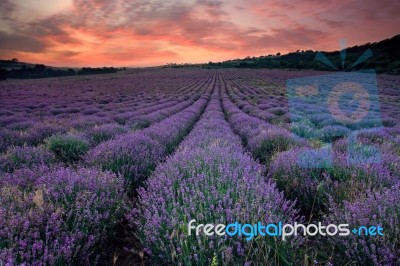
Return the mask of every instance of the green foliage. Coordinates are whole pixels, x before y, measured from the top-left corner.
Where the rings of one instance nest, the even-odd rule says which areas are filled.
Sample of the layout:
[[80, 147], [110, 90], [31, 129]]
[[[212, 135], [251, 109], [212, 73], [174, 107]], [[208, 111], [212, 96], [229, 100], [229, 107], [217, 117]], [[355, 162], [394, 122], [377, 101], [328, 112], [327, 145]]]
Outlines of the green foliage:
[[95, 74], [99, 74], [114, 73], [122, 69], [111, 67], [94, 68], [88, 67], [84, 67], [79, 70], [58, 68], [46, 66], [42, 64], [36, 64], [36, 65], [20, 62], [15, 58], [11, 60], [0, 60], [0, 80], [4, 80], [7, 78], [25, 79], [36, 78], [59, 77], [66, 76], [82, 75]]
[[6, 80], [7, 78], [7, 76], [8, 72], [4, 69], [0, 68], [0, 80]]
[[[381, 73], [400, 74], [400, 43], [400, 34], [391, 38], [375, 43], [368, 43], [363, 45], [347, 48], [346, 53], [346, 59], [344, 67], [344, 71], [352, 70], [375, 69], [377, 73]], [[216, 63], [210, 62], [202, 67], [207, 68], [248, 68], [291, 69], [333, 70], [333, 69], [315, 60], [317, 51], [308, 50], [304, 51], [297, 50], [297, 51], [282, 55], [279, 52], [275, 55], [271, 55], [256, 57], [248, 57], [241, 59], [230, 60]], [[340, 51], [322, 52], [339, 70], [342, 70]], [[362, 63], [352, 68], [352, 64], [356, 62], [357, 60], [368, 48], [372, 50], [373, 56]]]
[[87, 141], [79, 138], [75, 136], [65, 135], [54, 135], [47, 139], [46, 142], [48, 149], [53, 152], [57, 159], [65, 163], [72, 163], [80, 160], [84, 154], [88, 151], [89, 147]]
[[118, 69], [113, 67], [94, 68], [89, 67], [84, 67], [76, 73], [79, 75], [82, 75], [97, 74], [114, 73], [118, 71]]

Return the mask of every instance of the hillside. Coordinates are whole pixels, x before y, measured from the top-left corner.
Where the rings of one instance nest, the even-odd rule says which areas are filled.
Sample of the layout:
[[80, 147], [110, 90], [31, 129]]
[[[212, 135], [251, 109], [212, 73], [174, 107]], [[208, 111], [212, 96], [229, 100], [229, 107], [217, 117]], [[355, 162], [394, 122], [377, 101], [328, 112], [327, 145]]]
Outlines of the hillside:
[[121, 69], [111, 67], [93, 68], [89, 67], [77, 68], [72, 68], [58, 67], [46, 66], [42, 64], [35, 64], [23, 62], [19, 62], [18, 59], [12, 59], [10, 60], [0, 60], [0, 80], [5, 80], [9, 78], [21, 79], [53, 77], [70, 76], [78, 75], [99, 74], [114, 73]]
[[[400, 74], [400, 34], [393, 37], [377, 42], [354, 46], [346, 49], [346, 57], [344, 66], [344, 70], [357, 69], [375, 69], [377, 73], [381, 73]], [[332, 67], [326, 65], [315, 59], [319, 51], [308, 50], [304, 51], [299, 51], [281, 55], [280, 54], [255, 57], [248, 57], [241, 59], [230, 60], [216, 63], [212, 62], [203, 65], [203, 68], [267, 68], [290, 69], [304, 69], [327, 70], [332, 70]], [[340, 51], [325, 52], [321, 51], [326, 57], [337, 69], [341, 69], [341, 60]], [[353, 68], [351, 68], [352, 64], [356, 62], [369, 48], [373, 55]]]

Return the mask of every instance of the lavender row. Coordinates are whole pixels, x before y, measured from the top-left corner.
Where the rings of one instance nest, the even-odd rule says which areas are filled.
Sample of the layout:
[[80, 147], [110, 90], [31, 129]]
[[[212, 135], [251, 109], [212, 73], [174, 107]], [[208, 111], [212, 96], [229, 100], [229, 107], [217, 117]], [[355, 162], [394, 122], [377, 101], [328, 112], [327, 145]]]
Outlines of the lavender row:
[[[79, 264], [100, 263], [99, 255], [104, 253], [104, 245], [108, 237], [112, 237], [115, 232], [115, 226], [121, 219], [125, 211], [125, 182], [123, 178], [107, 172], [101, 172], [95, 169], [86, 169], [79, 166], [77, 170], [57, 166], [55, 158], [60, 155], [69, 160], [75, 160], [82, 146], [82, 139], [72, 135], [66, 135], [67, 139], [56, 136], [51, 137], [49, 149], [53, 151], [54, 144], [61, 143], [66, 146], [65, 152], [59, 153], [56, 144], [54, 150], [54, 154], [42, 149], [42, 147], [16, 147], [8, 156], [6, 161], [3, 165], [13, 174], [0, 173], [2, 207], [0, 211], [1, 220], [0, 224], [1, 232], [0, 242], [1, 246], [0, 257], [0, 264], [10, 265], [21, 264], [30, 265]], [[172, 123], [178, 121], [182, 122], [194, 115], [201, 104], [205, 105], [207, 96], [203, 96], [192, 108], [187, 108], [184, 115], [170, 119], [171, 125], [182, 131], [182, 126]], [[161, 136], [164, 123], [153, 129]], [[115, 126], [108, 128], [102, 128], [106, 131], [123, 128]], [[98, 131], [94, 133], [104, 133], [104, 131]], [[199, 90], [199, 94], [205, 90]], [[4, 163], [0, 158], [0, 164]]]
[[[41, 164], [49, 165], [58, 161], [70, 164], [79, 161], [83, 157], [90, 147], [98, 145], [102, 142], [113, 139], [128, 133], [128, 128], [117, 124], [104, 124], [90, 128], [85, 130], [78, 134], [65, 134], [61, 135], [54, 132], [50, 132], [50, 137], [45, 140], [46, 144], [45, 147], [20, 146], [8, 148], [7, 152], [0, 155], [0, 172], [11, 172], [19, 168]], [[148, 126], [184, 109], [190, 106], [195, 101], [189, 100], [175, 105], [160, 111], [151, 113], [151, 115], [141, 117], [134, 120], [137, 126], [144, 127]], [[9, 141], [7, 138], [5, 141]]]
[[[36, 109], [36, 106], [32, 105], [27, 108], [23, 109], [23, 115], [19, 116], [9, 116], [9, 109], [4, 115], [2, 121], [8, 123], [6, 128], [0, 129], [0, 133], [2, 137], [0, 144], [0, 151], [5, 151], [8, 146], [12, 145], [16, 146], [25, 144], [32, 145], [40, 144], [44, 139], [56, 133], [63, 133], [73, 128], [77, 130], [85, 130], [106, 123], [112, 123], [115, 121], [123, 125], [129, 119], [131, 122], [131, 126], [147, 126], [152, 121], [141, 121], [139, 116], [156, 111], [153, 115], [153, 120], [160, 108], [169, 107], [175, 110], [174, 106], [179, 102], [195, 99], [202, 94], [201, 84], [209, 77], [205, 75], [200, 79], [190, 79], [191, 83], [181, 91], [175, 92], [183, 94], [171, 96], [168, 101], [173, 101], [170, 103], [161, 98], [161, 107], [157, 102], [153, 103], [146, 108], [143, 105], [139, 111], [131, 111], [127, 106], [120, 110], [121, 114], [112, 115], [110, 112], [113, 108], [110, 102], [105, 102], [102, 106], [104, 110], [102, 115], [98, 112], [100, 109], [96, 110], [92, 109], [93, 112], [87, 112], [83, 115], [76, 115], [75, 111], [79, 112], [79, 107], [69, 107], [71, 112], [65, 118], [59, 115], [55, 118], [44, 113], [38, 113], [31, 117], [30, 113]], [[85, 104], [85, 109], [90, 110], [90, 105], [83, 96], [83, 100], [74, 100], [74, 104], [81, 102]], [[7, 102], [4, 102], [6, 106], [14, 101], [9, 96]], [[37, 108], [45, 107], [43, 100]], [[21, 108], [22, 104], [18, 103], [18, 108]], [[111, 101], [116, 97], [110, 96]], [[56, 88], [56, 91], [60, 91], [60, 88]], [[103, 94], [99, 90], [98, 94]], [[73, 120], [69, 118], [73, 115]], [[73, 88], [67, 88], [68, 91]], [[32, 103], [32, 99], [28, 100]], [[44, 119], [44, 122], [39, 121]], [[93, 92], [94, 90], [88, 90]]]
[[259, 160], [268, 164], [272, 158], [276, 153], [290, 149], [292, 147], [308, 146], [306, 141], [296, 136], [289, 131], [285, 129], [272, 124], [270, 124], [265, 121], [247, 114], [238, 108], [229, 98], [226, 91], [230, 88], [228, 84], [222, 95], [222, 104], [229, 121], [232, 125], [234, 131], [241, 137], [244, 144], [253, 154]]
[[[42, 164], [50, 165], [61, 161], [61, 162], [70, 164], [79, 161], [91, 146], [95, 146], [106, 140], [112, 139], [119, 135], [126, 134], [131, 127], [108, 123], [98, 126], [93, 126], [86, 129], [84, 127], [79, 133], [59, 135], [68, 130], [68, 125], [58, 125], [56, 128], [48, 127], [41, 128], [40, 125], [34, 125], [33, 130], [38, 129], [38, 134], [29, 134], [19, 135], [20, 145], [27, 143], [32, 145], [39, 144], [44, 138], [51, 137], [46, 140], [46, 146], [37, 148], [29, 146], [23, 147], [10, 147], [5, 154], [0, 155], [0, 172], [11, 172], [16, 169], [28, 166], [29, 167]], [[131, 118], [132, 125], [135, 124], [135, 127], [146, 127], [186, 108], [194, 102], [194, 100], [187, 100], [182, 102], [173, 102], [173, 106], [153, 112], [146, 116]], [[9, 132], [9, 136], [5, 135], [2, 141], [7, 144], [17, 144], [15, 135], [6, 130], [3, 132]], [[199, 94], [204, 92], [205, 88], [196, 88]], [[201, 86], [205, 79], [197, 82], [197, 86]], [[199, 98], [195, 93], [191, 98]], [[189, 87], [193, 90], [197, 87]], [[146, 113], [145, 110], [140, 113]]]
[[90, 150], [85, 157], [87, 164], [99, 167], [104, 170], [110, 170], [116, 173], [121, 173], [128, 181], [132, 187], [138, 186], [154, 169], [156, 165], [170, 153], [173, 151], [176, 146], [189, 131], [204, 109], [208, 101], [209, 96], [213, 88], [214, 80], [208, 86], [206, 93], [198, 100], [194, 104], [180, 112], [146, 129], [121, 136], [109, 141], [103, 143]]
[[[117, 100], [116, 103], [110, 104], [115, 99], [114, 95], [110, 95], [110, 99], [102, 104], [100, 109], [94, 109], [91, 107], [91, 103], [85, 100], [85, 96], [83, 100], [79, 100], [72, 102], [74, 106], [79, 102], [84, 102], [85, 104], [84, 115], [101, 115], [97, 113], [103, 109], [108, 112], [107, 115], [112, 116], [109, 111], [120, 113], [130, 112], [134, 115], [141, 115], [157, 110], [157, 109], [153, 107], [159, 104], [165, 104], [171, 100], [175, 100], [181, 98], [183, 101], [185, 97], [192, 95], [193, 84], [184, 88], [186, 89], [181, 91], [179, 89], [176, 93], [170, 97], [165, 97], [165, 92], [162, 93], [159, 100], [152, 100], [150, 97], [150, 102], [146, 100], [146, 96], [140, 96], [143, 94], [141, 92], [138, 96], [138, 102], [134, 105], [130, 104], [130, 100], [126, 103], [123, 98]], [[46, 107], [42, 100], [40, 106], [29, 106], [29, 109], [24, 110], [24, 116], [29, 115], [33, 112], [30, 111], [43, 106]], [[14, 123], [18, 121], [18, 117], [14, 117], [10, 116], [6, 120], [2, 120], [3, 123]], [[81, 110], [77, 107], [68, 107], [72, 110], [65, 110], [69, 113], [73, 114], [78, 112]], [[47, 113], [40, 113], [37, 115], [43, 116], [47, 116]], [[104, 94], [102, 91], [97, 91], [92, 93]], [[191, 83], [198, 82], [200, 80], [192, 80]], [[57, 118], [64, 118], [59, 115], [55, 113], [57, 116]], [[5, 114], [9, 115], [9, 112], [13, 113], [8, 110]], [[13, 128], [17, 127], [17, 125], [12, 125]], [[65, 89], [71, 90], [71, 88], [67, 88]], [[64, 104], [60, 106], [68, 106]], [[90, 92], [95, 91], [93, 90], [89, 90]], [[147, 108], [151, 108], [147, 111], [146, 110]], [[13, 101], [9, 99], [10, 103]], [[5, 102], [6, 105], [9, 102]], [[139, 106], [138, 103], [142, 103]], [[19, 108], [20, 106], [23, 104], [19, 104]], [[120, 106], [121, 108], [117, 108]], [[104, 115], [100, 116], [103, 117]]]
[[[37, 134], [29, 134], [19, 135], [19, 142], [15, 142], [18, 140], [12, 132], [4, 130], [3, 135], [4, 148], [11, 145], [12, 143], [22, 145], [25, 143], [33, 145], [38, 144], [47, 137], [51, 137], [45, 141], [49, 144], [48, 150], [53, 151], [51, 145], [58, 145], [60, 150], [61, 149], [69, 148], [69, 146], [83, 145], [87, 147], [86, 150], [91, 146], [95, 146], [102, 142], [113, 138], [121, 134], [127, 133], [132, 127], [141, 128], [146, 127], [184, 109], [193, 104], [195, 100], [187, 100], [174, 105], [168, 108], [162, 109], [145, 116], [136, 117], [131, 119], [130, 126], [122, 126], [117, 124], [109, 123], [98, 126], [94, 126], [83, 130], [76, 136], [70, 135], [56, 135], [68, 131], [68, 127], [60, 126], [60, 125], [55, 128], [51, 127], [40, 127], [38, 124], [33, 127]], [[28, 147], [10, 147], [5, 155], [0, 155], [0, 169], [2, 158], [12, 158], [13, 162], [20, 159], [24, 149], [29, 153], [32, 148], [28, 146]], [[60, 141], [60, 145], [55, 143], [56, 139]], [[63, 148], [61, 145], [68, 145], [68, 147]], [[77, 140], [73, 143], [72, 139], [76, 139]], [[78, 157], [84, 154], [77, 154]], [[86, 153], [85, 149], [82, 153]], [[4, 134], [8, 132], [10, 134]]]
[[93, 169], [78, 168], [77, 169], [58, 167], [51, 169], [43, 166], [39, 168], [27, 168], [21, 169], [11, 174], [0, 175], [0, 264], [9, 266], [16, 265], [85, 265], [91, 263], [99, 263], [99, 255], [106, 250], [105, 241], [115, 234], [115, 227], [122, 218], [126, 209], [124, 179], [114, 174]]
[[[253, 99], [256, 97], [260, 111], [264, 110], [274, 114], [276, 117], [269, 121], [275, 124], [279, 124], [290, 129], [299, 136], [326, 141], [330, 141], [338, 136], [340, 137], [348, 134], [353, 130], [358, 130], [368, 128], [378, 127], [382, 125], [386, 127], [394, 127], [400, 117], [399, 111], [394, 108], [396, 99], [395, 93], [393, 89], [398, 81], [397, 77], [392, 77], [385, 75], [378, 75], [378, 81], [380, 102], [381, 108], [377, 111], [381, 114], [382, 119], [364, 119], [361, 123], [357, 123], [356, 127], [338, 122], [329, 115], [322, 112], [314, 103], [308, 103], [304, 106], [296, 106], [291, 112], [289, 120], [287, 103], [285, 86], [286, 81], [296, 77], [320, 75], [320, 79], [326, 79], [325, 83], [332, 82], [336, 82], [336, 80], [330, 80], [326, 73], [305, 71], [301, 72], [294, 72], [280, 71], [279, 73], [273, 72], [272, 77], [267, 70], [263, 72], [267, 74], [264, 83], [251, 83], [250, 79], [246, 73], [247, 78], [242, 77], [246, 72], [239, 73], [231, 72], [227, 73], [231, 81], [238, 89], [235, 90], [239, 97], [246, 98], [245, 96], [250, 95]], [[282, 80], [275, 85], [272, 81], [278, 77]], [[251, 110], [251, 115], [259, 116], [257, 111]], [[377, 106], [371, 106], [370, 110], [376, 110]], [[290, 126], [286, 124], [292, 119]], [[251, 94], [256, 91], [256, 96]], [[250, 76], [255, 76], [250, 72]], [[257, 75], [257, 80], [261, 77]], [[369, 116], [374, 117], [371, 113]], [[381, 115], [374, 115], [377, 117]]]
[[140, 109], [141, 105], [137, 104], [150, 103], [156, 101], [162, 102], [166, 98], [175, 96], [189, 91], [189, 85], [207, 76], [205, 72], [201, 73], [198, 78], [194, 79], [190, 72], [186, 73], [180, 73], [180, 78], [175, 78], [169, 73], [161, 73], [156, 71], [148, 74], [152, 76], [129, 75], [107, 80], [95, 78], [75, 78], [55, 80], [13, 81], [7, 82], [2, 84], [1, 91], [2, 99], [7, 99], [2, 106], [2, 110], [7, 113], [18, 111], [30, 114], [45, 115], [42, 110], [50, 107], [61, 108], [69, 107], [70, 108], [83, 107], [89, 109], [98, 106], [103, 109], [124, 110], [125, 106], [131, 109]]
[[[210, 75], [198, 79], [194, 79], [194, 82], [188, 85], [180, 90], [177, 90], [176, 95], [163, 100], [164, 102], [161, 104], [155, 103], [147, 107], [142, 107], [138, 110], [131, 112], [126, 112], [115, 117], [113, 117], [118, 123], [122, 124], [126, 124], [131, 127], [135, 128], [139, 123], [139, 127], [148, 125], [155, 122], [162, 120], [162, 119], [171, 115], [185, 108], [199, 98], [204, 92], [204, 83], [208, 83], [212, 77]], [[176, 105], [180, 105], [179, 107]]]
[[[347, 160], [347, 144], [345, 139], [334, 145], [332, 168], [327, 169], [308, 167], [304, 168], [299, 165], [299, 158], [304, 157], [301, 161], [306, 163], [308, 158], [312, 164], [330, 165], [330, 149], [319, 146], [312, 146], [285, 129], [276, 126], [246, 114], [230, 101], [229, 97], [224, 97], [223, 104], [225, 111], [235, 131], [241, 136], [243, 141], [256, 158], [270, 166], [269, 176], [277, 181], [279, 187], [292, 199], [299, 199], [300, 208], [307, 214], [313, 213], [318, 215], [322, 211], [326, 211], [329, 203], [328, 199], [329, 195], [336, 197], [337, 202], [347, 199], [357, 198], [357, 191], [364, 191], [368, 188], [377, 186], [381, 187], [390, 186], [398, 173], [395, 169], [398, 162], [390, 147], [396, 145], [394, 140], [390, 135], [374, 131], [362, 133], [360, 137], [364, 136], [365, 141], [375, 142], [385, 137], [392, 144], [381, 148], [383, 155], [383, 164], [366, 165], [358, 167], [350, 166]], [[321, 158], [321, 162], [315, 162], [311, 157]]]
[[271, 112], [257, 108], [254, 103], [249, 103], [249, 101], [247, 98], [246, 94], [242, 93], [239, 93], [240, 87], [238, 90], [237, 84], [233, 83], [232, 78], [228, 80], [229, 75], [225, 75], [228, 76], [225, 78], [226, 82], [226, 92], [232, 101], [236, 104], [238, 108], [242, 110], [246, 113], [250, 115], [266, 121], [269, 122], [273, 122], [273, 121], [276, 116]]
[[147, 114], [140, 116], [136, 116], [139, 114], [135, 112], [135, 115], [130, 122], [137, 123], [145, 123], [148, 125], [166, 118], [175, 113], [179, 111], [184, 109], [195, 102], [202, 94], [204, 94], [207, 87], [203, 85], [211, 82], [213, 77], [210, 75], [205, 79], [200, 79], [192, 86], [188, 87], [191, 96], [185, 96], [179, 95], [179, 97], [185, 99], [182, 101], [178, 101], [174, 102], [167, 108], [162, 108], [162, 106], [154, 106], [154, 111], [150, 112], [142, 112]]
[[[329, 214], [324, 217], [324, 224], [337, 223], [335, 224], [343, 223], [350, 224], [350, 226], [358, 226], [362, 225], [369, 226], [380, 226], [383, 230], [384, 236], [365, 236], [351, 235], [347, 237], [330, 238], [321, 242], [321, 238], [317, 242], [322, 249], [326, 257], [330, 256], [331, 261], [339, 265], [344, 265], [349, 263], [353, 263], [359, 265], [400, 265], [400, 246], [399, 242], [400, 234], [399, 226], [400, 208], [400, 195], [399, 191], [400, 187], [400, 183], [397, 179], [397, 183], [390, 188], [379, 192], [367, 191], [366, 196], [359, 198], [354, 201], [346, 201], [342, 204], [333, 205], [330, 210]], [[332, 254], [333, 249], [336, 251]]]
[[341, 131], [342, 127], [327, 128], [320, 131], [303, 123], [302, 117], [297, 117], [297, 121], [294, 121], [294, 117], [291, 113], [290, 116], [287, 106], [286, 88], [265, 82], [261, 82], [252, 83], [247, 79], [239, 78], [238, 73], [227, 72], [226, 76], [230, 78], [227, 82], [228, 91], [227, 92], [230, 98], [241, 110], [250, 115], [267, 121], [267, 122], [289, 130], [299, 136], [299, 137], [314, 140], [327, 139], [336, 136]]
[[[372, 163], [361, 165], [355, 165], [349, 164], [347, 150], [348, 144], [345, 138], [333, 143], [332, 149], [321, 147], [294, 147], [287, 151], [279, 153], [273, 159], [270, 165], [268, 176], [277, 181], [278, 185], [290, 199], [296, 199], [303, 213], [314, 218], [322, 218], [326, 224], [333, 223], [348, 223], [353, 227], [361, 225], [382, 225], [390, 235], [396, 235], [400, 206], [394, 195], [399, 183], [400, 161], [398, 154], [398, 142], [396, 136], [399, 131], [395, 127], [382, 130], [365, 130], [360, 132], [359, 139], [363, 144], [377, 146], [381, 155], [381, 163]], [[316, 247], [316, 252], [307, 255], [326, 262], [342, 265], [353, 262], [363, 265], [367, 263], [374, 265], [393, 265], [398, 264], [399, 248], [395, 238], [374, 238], [363, 236], [350, 236], [349, 238], [319, 239], [312, 243]], [[377, 198], [382, 205], [377, 208]], [[319, 167], [322, 165], [329, 166], [324, 168]], [[335, 254], [331, 255], [334, 248]]]
[[279, 262], [283, 256], [288, 260], [294, 259], [294, 251], [301, 242], [289, 241], [284, 242], [268, 239], [246, 241], [244, 237], [210, 236], [188, 234], [187, 223], [194, 218], [197, 223], [227, 224], [235, 221], [253, 223], [267, 220], [291, 222], [298, 218], [292, 202], [285, 200], [283, 194], [278, 192], [273, 182], [265, 180], [261, 166], [244, 151], [240, 139], [232, 131], [224, 118], [219, 97], [220, 79], [209, 103], [200, 120], [191, 132], [179, 146], [176, 152], [164, 163], [158, 166], [153, 174], [145, 183], [145, 187], [139, 189], [139, 203], [128, 218], [139, 227], [138, 235], [154, 263], [162, 263], [184, 265], [207, 265], [211, 264], [236, 265]]

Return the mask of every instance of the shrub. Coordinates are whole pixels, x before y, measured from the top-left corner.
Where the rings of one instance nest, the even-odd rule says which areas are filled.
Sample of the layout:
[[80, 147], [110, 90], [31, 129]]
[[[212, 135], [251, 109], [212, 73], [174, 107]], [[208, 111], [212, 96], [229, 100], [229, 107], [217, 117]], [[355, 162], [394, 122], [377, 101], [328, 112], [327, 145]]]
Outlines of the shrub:
[[2, 155], [0, 158], [0, 170], [7, 172], [12, 172], [16, 169], [26, 167], [30, 168], [30, 167], [38, 165], [50, 165], [55, 162], [55, 158], [53, 154], [47, 151], [37, 147], [28, 147], [30, 146], [22, 147], [18, 146], [9, 149], [6, 154]]
[[332, 155], [332, 149], [324, 148], [318, 150], [314, 150], [307, 148], [294, 148], [292, 150], [280, 153], [272, 162], [268, 176], [276, 181], [279, 188], [283, 190], [288, 198], [293, 200], [297, 198], [299, 206], [305, 214], [310, 214], [319, 215], [323, 212], [326, 212], [329, 206], [329, 197], [332, 197], [335, 201], [339, 203], [346, 200], [357, 198], [369, 189], [379, 189], [385, 187], [390, 187], [393, 183], [393, 179], [387, 169], [381, 165], [358, 165], [354, 166], [347, 163], [347, 155], [335, 150]]
[[45, 139], [55, 134], [60, 134], [66, 132], [66, 128], [63, 127], [58, 125], [53, 124], [37, 123], [27, 130], [25, 136], [25, 140], [26, 144], [31, 146], [35, 146], [42, 143]]
[[324, 224], [334, 223], [336, 224], [345, 223], [350, 225], [350, 229], [362, 226], [379, 226], [383, 228], [384, 236], [367, 236], [363, 235], [359, 236], [351, 233], [345, 237], [332, 237], [321, 240], [320, 246], [327, 250], [334, 248], [335, 252], [324, 254], [327, 256], [333, 256], [333, 262], [338, 265], [356, 264], [359, 265], [400, 265], [400, 230], [399, 226], [400, 208], [400, 183], [398, 183], [391, 188], [379, 193], [369, 191], [366, 197], [362, 197], [352, 202], [347, 201], [342, 205], [334, 204], [324, 219]]
[[321, 123], [329, 123], [326, 121], [331, 121], [330, 123], [334, 124], [337, 123], [332, 117], [331, 115], [323, 113], [315, 113], [317, 114], [307, 115], [307, 116], [313, 124], [317, 127], [321, 127]]
[[[358, 134], [357, 140], [350, 154], [357, 158], [357, 156], [363, 157], [367, 157], [371, 156], [376, 162], [369, 167], [376, 172], [384, 172], [388, 171], [395, 181], [400, 174], [400, 153], [399, 144], [389, 135], [383, 130], [378, 130], [370, 129], [361, 131]], [[337, 152], [337, 153], [348, 154], [348, 150], [349, 144], [347, 139], [341, 139], [333, 144], [334, 148]], [[343, 157], [340, 163], [345, 165], [347, 158]]]
[[372, 128], [382, 127], [382, 121], [379, 119], [365, 119], [355, 124], [351, 124], [347, 127], [353, 130], [356, 130]]
[[287, 108], [279, 107], [276, 107], [268, 109], [269, 112], [273, 114], [278, 116], [282, 116], [282, 115], [286, 114], [287, 110]]
[[92, 146], [96, 146], [102, 142], [109, 140], [120, 134], [123, 134], [127, 132], [126, 128], [121, 126], [117, 124], [105, 124], [103, 125], [94, 127], [89, 129], [85, 134], [89, 140], [89, 141]]
[[99, 112], [101, 110], [97, 108], [87, 108], [89, 109], [85, 109], [81, 112], [85, 115], [92, 115]]
[[398, 124], [398, 120], [397, 119], [386, 117], [388, 118], [383, 118], [382, 121], [382, 125], [385, 127], [394, 127]]
[[388, 133], [381, 128], [374, 128], [370, 129], [366, 129], [355, 132], [357, 135], [357, 140], [361, 142], [361, 143], [370, 144], [374, 144], [381, 145], [385, 143], [383, 142], [390, 141], [393, 139]]
[[255, 135], [249, 139], [248, 146], [254, 156], [263, 162], [269, 162], [270, 160], [276, 153], [290, 149], [290, 148], [298, 145], [302, 145], [301, 141], [288, 131], [278, 127], [272, 126], [266, 129], [262, 129]]
[[141, 129], [149, 127], [151, 125], [151, 121], [150, 120], [142, 119], [132, 119], [128, 124], [129, 128], [136, 129]]
[[34, 125], [35, 122], [30, 120], [25, 120], [17, 122], [8, 125], [7, 127], [8, 129], [17, 130], [26, 130]]
[[[122, 179], [113, 174], [100, 172], [99, 170], [79, 168], [75, 170], [68, 168], [59, 168], [52, 170], [43, 168], [39, 170], [20, 169], [13, 174], [0, 177], [0, 247], [0, 264], [13, 265], [78, 265], [95, 263], [99, 259], [96, 255], [101, 254], [106, 239], [113, 234], [115, 225], [123, 216], [125, 205], [124, 185]], [[20, 181], [31, 179], [30, 183]]]
[[88, 142], [81, 137], [72, 135], [54, 135], [46, 140], [47, 146], [49, 150], [55, 154], [56, 158], [62, 162], [67, 163], [73, 163], [79, 161], [86, 152], [88, 151], [89, 147]]
[[109, 118], [104, 118], [96, 116], [77, 116], [70, 122], [70, 126], [79, 131], [87, 130], [88, 129], [94, 127], [99, 126], [105, 123], [107, 123], [113, 121]]
[[0, 128], [0, 152], [4, 152], [6, 151], [8, 147], [15, 145], [23, 145], [23, 139], [20, 134], [16, 131], [7, 129], [6, 128], [2, 128], [1, 130]]
[[304, 123], [300, 122], [295, 122], [297, 123], [291, 123], [290, 128], [293, 133], [300, 137], [307, 139], [316, 139], [320, 138], [320, 134], [319, 133], [314, 127]]
[[338, 139], [348, 135], [350, 132], [351, 131], [347, 128], [342, 126], [336, 125], [334, 126], [327, 126], [321, 129], [320, 132], [322, 136], [323, 141], [330, 142], [331, 142]]
[[140, 132], [136, 132], [118, 137], [112, 140], [104, 142], [88, 152], [85, 157], [86, 162], [90, 165], [97, 166], [104, 170], [109, 170], [115, 173], [120, 173], [129, 181], [130, 185], [138, 186], [154, 169], [165, 154], [165, 148], [158, 142]]

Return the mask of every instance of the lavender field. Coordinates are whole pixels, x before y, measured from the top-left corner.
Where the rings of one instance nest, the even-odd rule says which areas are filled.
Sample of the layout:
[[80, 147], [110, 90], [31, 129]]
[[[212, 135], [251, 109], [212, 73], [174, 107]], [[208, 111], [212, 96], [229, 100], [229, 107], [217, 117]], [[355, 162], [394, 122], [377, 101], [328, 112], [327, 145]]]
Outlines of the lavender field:
[[[7, 80], [0, 83], [0, 265], [288, 265], [400, 265], [400, 76], [377, 74], [379, 106], [370, 107], [379, 119], [367, 119], [355, 125], [338, 122], [312, 102], [291, 104], [286, 86], [288, 80], [304, 77], [320, 77], [330, 72], [251, 69], [166, 69], [123, 70], [114, 74], [78, 76], [32, 80]], [[198, 224], [256, 223], [260, 221], [291, 223], [340, 224], [382, 226], [385, 235], [379, 237], [351, 235], [346, 237], [292, 236], [283, 241], [280, 237], [255, 237], [248, 242], [245, 236], [189, 235], [187, 223], [194, 218]], [[362, 153], [379, 153], [379, 160], [357, 164], [349, 163], [348, 136], [357, 131], [359, 143], [377, 148]], [[320, 164], [329, 164], [328, 167], [310, 167], [316, 161], [303, 155], [317, 152]], [[300, 168], [299, 159], [309, 166]]]

